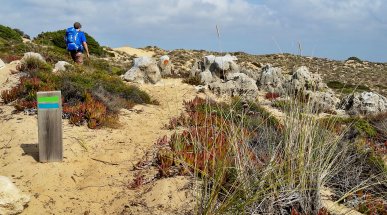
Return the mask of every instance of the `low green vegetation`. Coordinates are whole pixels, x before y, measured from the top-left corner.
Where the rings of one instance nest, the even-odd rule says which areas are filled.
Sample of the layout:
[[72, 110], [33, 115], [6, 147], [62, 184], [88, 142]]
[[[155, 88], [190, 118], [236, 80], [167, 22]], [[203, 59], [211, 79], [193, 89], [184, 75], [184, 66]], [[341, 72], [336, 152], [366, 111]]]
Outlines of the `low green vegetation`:
[[11, 28], [6, 26], [0, 25], [0, 39], [2, 39], [6, 41], [9, 41], [22, 42], [22, 38], [18, 32], [18, 31], [15, 30]]
[[359, 63], [362, 63], [362, 60], [357, 57], [353, 56], [351, 58], [350, 56], [347, 60], [347, 61], [352, 60]]
[[183, 80], [183, 84], [184, 83], [196, 86], [201, 85], [201, 81], [199, 76], [195, 76], [193, 77], [187, 77]]
[[354, 85], [346, 83], [343, 83], [339, 81], [331, 81], [327, 83], [328, 87], [332, 89], [336, 90], [345, 94], [348, 94], [356, 92], [361, 92], [370, 91], [372, 90], [368, 87], [363, 85]]
[[[52, 46], [65, 50], [66, 49], [66, 45], [64, 40], [65, 34], [65, 30], [57, 30], [59, 31], [51, 32], [44, 32], [38, 35], [33, 41], [38, 44]], [[90, 54], [92, 54], [98, 56], [105, 56], [108, 54], [93, 37], [87, 33], [85, 33], [89, 49]]]
[[377, 135], [377, 131], [376, 129], [369, 120], [365, 118], [353, 117], [344, 118], [338, 117], [328, 117], [326, 118], [320, 119], [320, 122], [325, 125], [329, 125], [332, 126], [332, 129], [335, 129], [339, 127], [345, 126], [349, 126], [357, 132], [363, 137], [370, 138], [376, 137]]
[[119, 73], [123, 68], [111, 65], [106, 61], [99, 59], [90, 59], [83, 65], [73, 65], [69, 67], [67, 71], [57, 73], [57, 74], [52, 73], [52, 65], [49, 61], [44, 62], [34, 57], [29, 57], [24, 59], [22, 63], [18, 68], [21, 71], [26, 72], [27, 75], [21, 78], [20, 83], [12, 89], [1, 92], [1, 97], [5, 103], [13, 103], [16, 109], [20, 111], [36, 108], [36, 92], [43, 91], [60, 90], [62, 93], [64, 117], [69, 119], [72, 124], [79, 125], [86, 123], [91, 128], [97, 128], [103, 126], [109, 126], [114, 127], [117, 123], [118, 111], [123, 108], [131, 108], [136, 104], [148, 104], [157, 102], [151, 100], [149, 95], [135, 86], [125, 84], [115, 73]]
[[14, 60], [18, 60], [22, 57], [24, 53], [30, 50], [30, 48], [28, 45], [24, 44], [20, 35], [18, 32], [8, 27], [1, 25], [0, 26], [0, 57], [4, 62], [8, 63]]

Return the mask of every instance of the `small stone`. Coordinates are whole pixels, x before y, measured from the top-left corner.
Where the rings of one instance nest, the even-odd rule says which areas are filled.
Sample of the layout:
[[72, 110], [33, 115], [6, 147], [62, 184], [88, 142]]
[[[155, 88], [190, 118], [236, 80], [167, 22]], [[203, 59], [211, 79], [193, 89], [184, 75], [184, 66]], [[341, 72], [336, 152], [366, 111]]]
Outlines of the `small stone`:
[[4, 176], [0, 176], [0, 214], [5, 215], [17, 214], [21, 213], [24, 209], [24, 206], [30, 201], [30, 197], [29, 196], [22, 193], [21, 192], [12, 182], [9, 178]]
[[71, 66], [71, 64], [65, 61], [59, 61], [55, 64], [54, 71], [55, 72], [66, 71], [67, 69], [67, 67]]
[[0, 59], [0, 68], [1, 70], [4, 66], [5, 68], [5, 63]]

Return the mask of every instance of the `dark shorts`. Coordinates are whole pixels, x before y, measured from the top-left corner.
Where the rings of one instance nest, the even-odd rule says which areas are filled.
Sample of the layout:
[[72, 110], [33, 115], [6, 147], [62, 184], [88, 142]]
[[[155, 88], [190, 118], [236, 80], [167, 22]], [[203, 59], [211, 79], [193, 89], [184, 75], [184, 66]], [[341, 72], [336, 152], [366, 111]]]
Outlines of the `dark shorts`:
[[71, 56], [74, 62], [78, 63], [79, 64], [83, 64], [83, 53], [81, 52], [71, 52]]

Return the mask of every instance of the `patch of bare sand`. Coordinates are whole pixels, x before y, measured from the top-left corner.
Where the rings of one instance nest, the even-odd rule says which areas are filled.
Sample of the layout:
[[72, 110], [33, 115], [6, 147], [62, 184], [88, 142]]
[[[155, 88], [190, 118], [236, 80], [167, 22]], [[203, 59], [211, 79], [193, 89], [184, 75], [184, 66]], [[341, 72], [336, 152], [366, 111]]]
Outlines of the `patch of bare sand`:
[[129, 47], [130, 46], [127, 46], [123, 47], [115, 48], [112, 50], [119, 51], [126, 53], [130, 55], [136, 55], [138, 57], [142, 57], [144, 56], [151, 57], [155, 55], [155, 53], [151, 51], [147, 51], [135, 48]]
[[8, 89], [13, 86], [19, 82], [19, 78], [17, 74], [16, 73], [16, 68], [19, 61], [14, 61], [9, 64], [5, 64], [5, 66], [1, 68], [0, 69], [0, 91], [6, 89]]
[[[63, 120], [64, 161], [60, 163], [38, 163], [37, 117], [20, 114], [11, 114], [13, 107], [2, 105], [0, 113], [0, 174], [9, 177], [22, 191], [31, 195], [31, 202], [22, 214], [156, 214], [182, 214], [185, 210], [180, 210], [183, 205], [189, 205], [193, 203], [193, 199], [188, 188], [189, 180], [184, 177], [179, 177], [160, 180], [143, 186], [136, 190], [128, 189], [128, 186], [136, 176], [132, 166], [140, 161], [148, 150], [152, 148], [157, 139], [169, 133], [163, 127], [171, 117], [179, 115], [183, 110], [182, 101], [194, 98], [196, 94], [194, 87], [183, 83], [178, 79], [167, 79], [156, 85], [141, 85], [140, 87], [160, 102], [160, 106], [150, 105], [139, 105], [135, 107], [136, 111], [123, 110], [120, 115], [121, 129], [107, 129], [91, 130], [84, 126], [80, 127], [69, 125], [67, 120]], [[187, 209], [192, 207], [182, 207]]]
[[339, 204], [333, 201], [331, 197], [333, 194], [331, 190], [327, 189], [323, 189], [321, 192], [322, 198], [322, 206], [326, 208], [330, 213], [337, 215], [361, 215], [362, 213], [347, 207], [344, 205]]

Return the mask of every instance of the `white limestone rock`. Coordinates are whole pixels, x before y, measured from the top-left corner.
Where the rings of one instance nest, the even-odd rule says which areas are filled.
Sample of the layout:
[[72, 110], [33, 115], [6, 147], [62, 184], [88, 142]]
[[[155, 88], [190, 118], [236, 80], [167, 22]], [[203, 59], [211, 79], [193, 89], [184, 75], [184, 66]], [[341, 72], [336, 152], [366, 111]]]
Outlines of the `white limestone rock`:
[[71, 64], [65, 61], [59, 61], [55, 64], [54, 71], [55, 72], [66, 71], [68, 67], [72, 66]]
[[353, 115], [363, 115], [376, 114], [380, 113], [387, 112], [387, 98], [379, 94], [371, 92], [364, 92], [362, 93], [355, 93], [344, 97], [339, 106], [343, 109], [347, 111], [348, 114]]
[[0, 176], [0, 214], [5, 215], [10, 215], [17, 214], [21, 213], [24, 209], [24, 206], [27, 205], [31, 198], [27, 195], [22, 193], [21, 192], [12, 182], [9, 178], [4, 176]]

